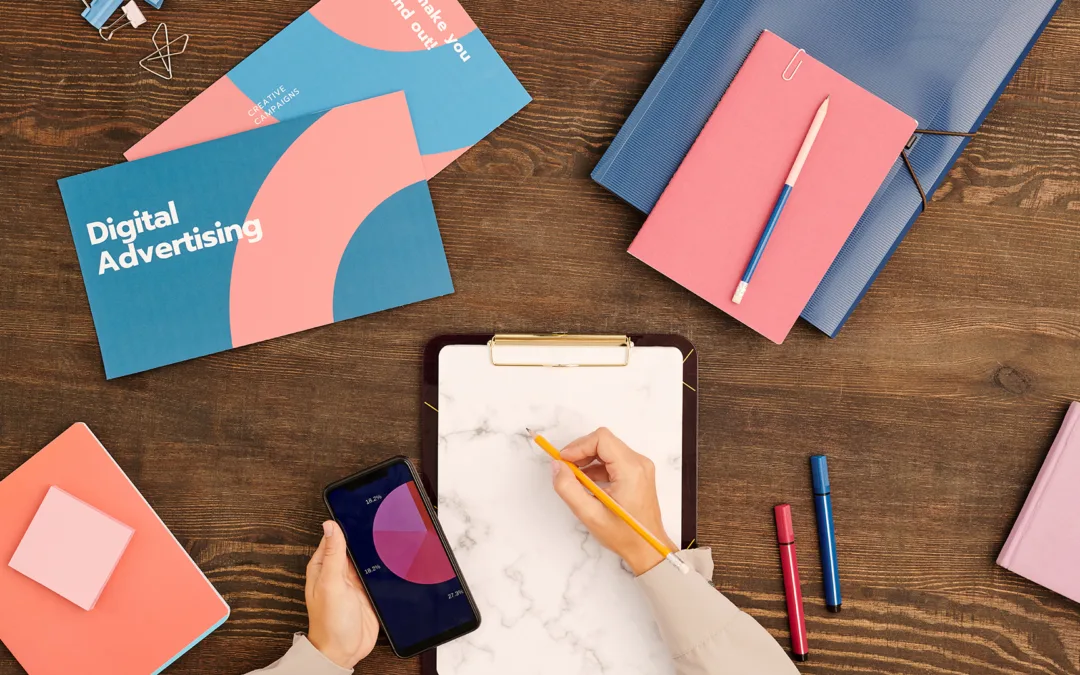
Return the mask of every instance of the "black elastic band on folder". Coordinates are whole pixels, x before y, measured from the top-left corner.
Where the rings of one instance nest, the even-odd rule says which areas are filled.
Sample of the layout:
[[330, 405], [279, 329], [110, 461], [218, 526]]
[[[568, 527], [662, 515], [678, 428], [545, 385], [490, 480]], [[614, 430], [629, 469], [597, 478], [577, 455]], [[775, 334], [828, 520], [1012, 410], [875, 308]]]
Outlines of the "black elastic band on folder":
[[928, 208], [928, 201], [926, 193], [917, 176], [909, 158], [908, 152], [914, 144], [918, 135], [932, 135], [962, 137], [973, 138], [976, 134], [973, 132], [958, 132], [923, 129], [916, 129], [908, 143], [902, 151], [901, 156], [919, 192], [922, 202], [923, 212]]

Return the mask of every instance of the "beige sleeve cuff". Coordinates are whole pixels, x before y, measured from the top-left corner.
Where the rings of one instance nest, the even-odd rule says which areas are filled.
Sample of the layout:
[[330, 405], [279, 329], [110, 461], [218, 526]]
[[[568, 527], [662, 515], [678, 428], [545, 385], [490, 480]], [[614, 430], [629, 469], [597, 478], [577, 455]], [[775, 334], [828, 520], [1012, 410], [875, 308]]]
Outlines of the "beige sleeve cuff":
[[732, 673], [752, 673], [756, 675], [798, 675], [798, 671], [780, 645], [750, 616], [742, 612], [729, 600], [712, 586], [713, 563], [710, 549], [679, 551], [678, 556], [694, 570], [689, 574], [682, 574], [673, 565], [662, 563], [638, 578], [638, 583], [648, 600], [663, 638], [676, 662], [678, 675], [716, 675]]
[[296, 633], [293, 639], [293, 645], [283, 657], [278, 661], [264, 669], [248, 673], [252, 675], [352, 675], [353, 670], [341, 667], [331, 661], [310, 643], [308, 639], [302, 633]]
[[713, 567], [711, 549], [700, 548], [681, 551], [676, 554], [693, 569], [691, 573], [682, 575], [674, 565], [662, 562], [637, 578], [637, 582], [647, 598], [663, 638], [674, 658], [678, 659], [716, 636], [726, 625], [739, 616], [739, 609], [711, 585]]

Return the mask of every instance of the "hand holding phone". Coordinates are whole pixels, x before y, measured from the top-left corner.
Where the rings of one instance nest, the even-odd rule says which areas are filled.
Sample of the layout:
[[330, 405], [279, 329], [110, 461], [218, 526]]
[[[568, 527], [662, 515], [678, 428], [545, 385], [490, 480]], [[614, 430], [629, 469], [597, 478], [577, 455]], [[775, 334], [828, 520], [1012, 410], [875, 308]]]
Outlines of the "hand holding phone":
[[307, 568], [305, 594], [309, 620], [308, 639], [326, 657], [343, 668], [351, 669], [371, 652], [377, 639], [380, 624], [354, 567], [348, 557], [345, 538], [340, 528], [331, 520], [323, 523], [324, 535]]
[[331, 485], [324, 492], [324, 499], [331, 514], [344, 532], [350, 558], [395, 654], [401, 657], [410, 657], [473, 631], [479, 626], [480, 617], [414, 467], [405, 457], [398, 457]]

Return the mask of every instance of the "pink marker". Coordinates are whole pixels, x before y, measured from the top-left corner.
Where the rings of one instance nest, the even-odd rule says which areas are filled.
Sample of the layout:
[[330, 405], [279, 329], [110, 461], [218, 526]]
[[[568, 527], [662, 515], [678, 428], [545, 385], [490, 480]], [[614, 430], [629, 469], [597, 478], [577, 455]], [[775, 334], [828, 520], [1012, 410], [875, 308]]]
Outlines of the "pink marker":
[[792, 655], [796, 661], [808, 661], [808, 643], [805, 616], [803, 606], [790, 504], [779, 504], [774, 509], [788, 614], [792, 647]]

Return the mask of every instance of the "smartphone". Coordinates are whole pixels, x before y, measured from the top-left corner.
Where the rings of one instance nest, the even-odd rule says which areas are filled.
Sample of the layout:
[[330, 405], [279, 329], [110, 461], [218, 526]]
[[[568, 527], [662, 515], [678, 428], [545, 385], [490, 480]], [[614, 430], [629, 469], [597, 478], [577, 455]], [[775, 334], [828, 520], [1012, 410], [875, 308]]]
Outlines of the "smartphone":
[[415, 468], [406, 457], [397, 457], [330, 485], [324, 491], [324, 500], [331, 515], [344, 531], [349, 554], [396, 656], [407, 658], [476, 630], [480, 624], [480, 616]]

